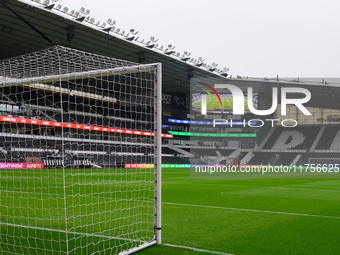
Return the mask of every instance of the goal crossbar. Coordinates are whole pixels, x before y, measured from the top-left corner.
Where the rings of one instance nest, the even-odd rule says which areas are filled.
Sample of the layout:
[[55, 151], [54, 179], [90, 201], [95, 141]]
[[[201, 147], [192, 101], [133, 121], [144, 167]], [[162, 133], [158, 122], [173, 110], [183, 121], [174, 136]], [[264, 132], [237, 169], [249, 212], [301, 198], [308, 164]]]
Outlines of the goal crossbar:
[[0, 87], [2, 86], [6, 86], [22, 84], [22, 85], [27, 84], [34, 82], [34, 83], [39, 82], [50, 82], [58, 80], [75, 80], [81, 78], [89, 78], [94, 77], [92, 78], [98, 77], [104, 75], [109, 76], [117, 74], [125, 74], [142, 72], [149, 71], [155, 71], [158, 67], [154, 64], [148, 64], [144, 65], [140, 65], [123, 67], [119, 67], [107, 69], [102, 69], [80, 72], [74, 72], [62, 74], [50, 75], [37, 77], [23, 78], [11, 78], [6, 76], [2, 76], [0, 83]]

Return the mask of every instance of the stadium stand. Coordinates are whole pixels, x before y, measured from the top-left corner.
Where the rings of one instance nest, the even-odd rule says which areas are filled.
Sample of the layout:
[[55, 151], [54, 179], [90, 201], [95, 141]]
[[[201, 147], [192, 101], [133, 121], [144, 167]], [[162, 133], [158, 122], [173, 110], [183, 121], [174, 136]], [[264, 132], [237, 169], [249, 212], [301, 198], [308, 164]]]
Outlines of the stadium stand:
[[162, 163], [167, 164], [189, 164], [191, 163], [189, 158], [181, 157], [175, 157], [163, 156], [162, 159]]
[[246, 164], [253, 165], [258, 165], [265, 164], [278, 165], [282, 164], [283, 165], [290, 165], [296, 157], [298, 155], [295, 153], [290, 153], [284, 152], [286, 153], [264, 152], [255, 152], [253, 156], [249, 162]]
[[283, 127], [277, 127], [266, 143], [263, 147], [263, 150], [294, 150], [309, 151], [321, 127], [319, 126], [299, 126], [293, 127], [288, 129]]
[[[297, 165], [301, 165], [308, 164], [312, 161], [309, 161], [309, 159], [317, 159], [317, 162], [318, 164], [328, 164], [332, 163], [333, 164], [335, 163], [340, 164], [340, 153], [329, 152], [326, 152], [322, 153], [303, 153], [302, 155], [296, 164]], [[316, 162], [312, 162], [312, 163], [316, 163]]]
[[340, 149], [340, 126], [336, 125], [332, 125], [330, 126], [326, 126], [324, 131], [315, 149], [316, 150], [324, 150], [339, 151]]

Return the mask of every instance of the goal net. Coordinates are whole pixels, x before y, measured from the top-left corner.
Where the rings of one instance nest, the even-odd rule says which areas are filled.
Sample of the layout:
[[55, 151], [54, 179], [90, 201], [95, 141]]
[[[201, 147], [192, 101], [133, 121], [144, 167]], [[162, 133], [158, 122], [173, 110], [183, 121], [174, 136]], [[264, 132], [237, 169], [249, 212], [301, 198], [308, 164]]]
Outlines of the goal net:
[[160, 242], [160, 203], [161, 121], [160, 117], [161, 83], [160, 64], [143, 65], [102, 56], [59, 46], [54, 46], [47, 49], [26, 55], [0, 61], [0, 252], [4, 254], [127, 254]]

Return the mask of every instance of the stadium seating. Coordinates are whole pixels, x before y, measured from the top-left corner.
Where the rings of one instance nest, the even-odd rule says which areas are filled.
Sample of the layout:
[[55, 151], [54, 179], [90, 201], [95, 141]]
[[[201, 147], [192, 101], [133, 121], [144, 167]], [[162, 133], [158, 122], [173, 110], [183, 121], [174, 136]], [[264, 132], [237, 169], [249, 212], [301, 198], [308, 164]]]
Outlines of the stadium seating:
[[318, 150], [336, 150], [340, 151], [340, 127], [337, 125], [333, 125], [335, 126], [326, 126], [326, 127], [315, 149]]
[[[303, 153], [302, 155], [296, 164], [297, 165], [302, 165], [312, 163], [325, 164], [329, 164], [329, 163], [333, 164], [336, 163], [340, 164], [340, 153], [325, 152], [323, 153], [317, 153], [313, 152], [315, 153]], [[312, 161], [308, 159], [315, 159], [315, 161], [312, 160]]]
[[[94, 162], [101, 166], [109, 164], [118, 164], [146, 162], [152, 163], [152, 157], [148, 155], [153, 153], [153, 146], [133, 146], [126, 144], [97, 144], [90, 140], [87, 142], [71, 142], [66, 139], [64, 142], [64, 146], [65, 152], [76, 154], [76, 155], [85, 155]], [[0, 162], [8, 162], [9, 158], [13, 162], [24, 162], [26, 157], [38, 157], [42, 159], [53, 158], [61, 158], [60, 152], [62, 147], [62, 140], [45, 140], [37, 138], [9, 137], [0, 136], [0, 142], [3, 146], [2, 148], [9, 154], [7, 155], [2, 152], [0, 154]], [[81, 151], [85, 152], [82, 154]]]
[[285, 152], [281, 153], [273, 152], [255, 152], [253, 157], [251, 159], [247, 164], [252, 165], [270, 164], [273, 165], [290, 165], [293, 161], [297, 155], [296, 153], [289, 153]]
[[162, 159], [162, 163], [167, 164], [190, 164], [190, 158], [180, 157], [173, 157], [163, 156]]
[[287, 128], [281, 127], [277, 127], [262, 149], [265, 150], [297, 150], [308, 151], [311, 147], [321, 127], [319, 126], [296, 126], [298, 127]]
[[190, 147], [179, 147], [182, 149], [192, 153], [197, 154], [201, 156], [208, 156], [217, 157], [221, 155], [222, 156], [229, 156], [235, 149], [214, 148], [210, 147], [203, 148], [201, 147], [198, 148], [194, 146]]

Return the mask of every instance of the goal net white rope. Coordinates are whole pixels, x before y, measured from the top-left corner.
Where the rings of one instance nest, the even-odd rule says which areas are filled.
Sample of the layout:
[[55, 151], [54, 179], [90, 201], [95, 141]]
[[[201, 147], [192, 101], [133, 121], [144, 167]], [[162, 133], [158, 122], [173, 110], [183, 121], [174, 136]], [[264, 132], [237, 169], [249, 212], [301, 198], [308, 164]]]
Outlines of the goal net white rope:
[[0, 252], [4, 254], [127, 254], [160, 242], [160, 203], [161, 121], [160, 117], [161, 83], [160, 64], [143, 65], [102, 56], [59, 46], [54, 46], [44, 50], [13, 58], [0, 61]]

